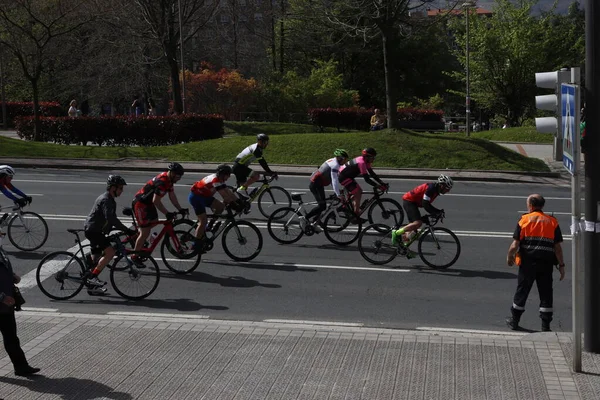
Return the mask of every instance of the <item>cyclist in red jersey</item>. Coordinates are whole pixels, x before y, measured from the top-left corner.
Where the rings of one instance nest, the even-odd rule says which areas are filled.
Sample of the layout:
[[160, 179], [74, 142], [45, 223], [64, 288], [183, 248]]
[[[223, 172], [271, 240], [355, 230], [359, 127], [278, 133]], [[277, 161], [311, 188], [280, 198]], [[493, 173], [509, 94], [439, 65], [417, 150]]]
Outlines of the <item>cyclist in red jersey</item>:
[[415, 231], [419, 229], [423, 223], [419, 208], [424, 208], [429, 214], [436, 215], [443, 212], [445, 210], [435, 208], [431, 203], [440, 195], [447, 193], [453, 188], [453, 179], [443, 174], [438, 177], [437, 182], [425, 183], [416, 187], [403, 195], [403, 207], [408, 218], [409, 224], [397, 230], [392, 230], [392, 244], [397, 246], [399, 237], [406, 233]]
[[[215, 173], [211, 174], [196, 182], [192, 187], [188, 199], [193, 208], [198, 219], [197, 229], [195, 233], [196, 237], [195, 247], [202, 250], [202, 245], [205, 238], [205, 231], [207, 220], [206, 208], [210, 207], [215, 215], [221, 214], [225, 208], [225, 204], [236, 202], [237, 198], [231, 190], [227, 187], [226, 182], [230, 177], [232, 173], [232, 168], [228, 165], [223, 164], [218, 166]], [[213, 196], [218, 192], [224, 200], [224, 204]]]
[[[162, 199], [168, 192], [171, 203], [177, 208], [178, 212], [186, 214], [187, 210], [181, 207], [174, 191], [174, 184], [180, 180], [184, 173], [184, 168], [177, 162], [169, 164], [168, 171], [161, 173], [146, 183], [136, 194], [133, 203], [134, 214], [138, 224], [139, 230], [139, 235], [136, 241], [135, 248], [136, 251], [141, 250], [152, 229], [153, 225], [158, 219], [158, 215], [157, 210], [161, 211], [168, 219], [173, 217], [175, 213], [170, 213], [162, 203]], [[132, 259], [136, 259], [135, 255]]]

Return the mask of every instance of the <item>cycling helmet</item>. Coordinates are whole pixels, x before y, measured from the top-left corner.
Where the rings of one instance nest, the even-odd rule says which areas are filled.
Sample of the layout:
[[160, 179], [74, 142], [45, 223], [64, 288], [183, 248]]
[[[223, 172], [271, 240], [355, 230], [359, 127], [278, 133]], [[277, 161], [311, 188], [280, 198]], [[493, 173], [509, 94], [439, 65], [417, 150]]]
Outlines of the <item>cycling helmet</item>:
[[437, 182], [441, 184], [442, 184], [448, 188], [449, 189], [451, 189], [453, 186], [453, 180], [449, 176], [442, 174], [438, 177]]
[[109, 175], [108, 179], [107, 180], [107, 185], [108, 187], [112, 186], [127, 185], [126, 181], [121, 176], [117, 175]]
[[369, 147], [362, 150], [362, 155], [365, 156], [370, 156], [375, 157], [377, 154], [375, 149]]
[[338, 157], [349, 158], [349, 156], [346, 150], [342, 149], [336, 149], [333, 154], [334, 154], [335, 157]]
[[226, 174], [231, 175], [232, 171], [232, 169], [229, 165], [223, 164], [222, 164], [217, 167], [216, 172], [218, 174]]
[[6, 175], [12, 178], [15, 174], [15, 170], [11, 167], [8, 165], [0, 165], [0, 175]]
[[184, 173], [184, 169], [182, 165], [176, 162], [173, 162], [169, 164], [168, 169], [170, 171], [177, 175], [183, 175]]
[[269, 136], [267, 134], [261, 133], [257, 135], [257, 141], [269, 141]]

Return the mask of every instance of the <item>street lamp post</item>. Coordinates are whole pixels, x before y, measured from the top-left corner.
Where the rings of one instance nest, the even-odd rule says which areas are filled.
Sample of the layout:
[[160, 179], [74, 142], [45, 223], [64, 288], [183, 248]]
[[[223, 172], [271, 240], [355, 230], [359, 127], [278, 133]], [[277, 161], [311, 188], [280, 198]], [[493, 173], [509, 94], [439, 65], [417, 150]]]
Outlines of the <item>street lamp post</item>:
[[470, 9], [476, 6], [475, 1], [467, 1], [461, 5], [465, 12], [466, 30], [466, 66], [465, 70], [466, 74], [466, 104], [465, 102], [466, 110], [466, 136], [469, 137], [470, 135], [470, 112], [471, 114], [470, 105], [470, 72], [469, 68], [470, 62], [469, 34], [469, 19]]
[[180, 45], [181, 70], [182, 76], [182, 110], [184, 114], [186, 112], [185, 99], [185, 78], [184, 55], [183, 41], [182, 22], [181, 0], [178, 0], [179, 27]]

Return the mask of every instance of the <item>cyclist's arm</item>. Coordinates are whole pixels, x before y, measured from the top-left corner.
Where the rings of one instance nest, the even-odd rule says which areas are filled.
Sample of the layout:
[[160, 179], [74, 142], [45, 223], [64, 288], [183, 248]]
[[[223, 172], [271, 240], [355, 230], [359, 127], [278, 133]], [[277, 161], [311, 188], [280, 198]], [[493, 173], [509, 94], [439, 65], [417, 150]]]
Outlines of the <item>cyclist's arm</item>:
[[[368, 167], [367, 170], [369, 174], [369, 176], [375, 180], [379, 185], [383, 185], [385, 184], [378, 176], [374, 171], [372, 168]], [[369, 182], [372, 186], [376, 186], [377, 185]], [[365, 176], [365, 180], [367, 180], [367, 179]]]
[[116, 214], [116, 203], [112, 204], [106, 201], [102, 206], [102, 211], [106, 220], [108, 221], [108, 224], [118, 230], [126, 232], [130, 229], [122, 223], [118, 218]]
[[435, 215], [441, 212], [442, 211], [433, 206], [429, 200], [425, 199], [423, 199], [422, 204], [423, 208], [430, 214]]
[[331, 168], [331, 175], [332, 187], [336, 195], [336, 196], [340, 197], [340, 184], [338, 178], [339, 172], [337, 169]]
[[8, 198], [14, 201], [18, 201], [18, 198], [13, 195], [11, 191], [9, 191], [6, 187], [2, 186], [4, 187], [0, 187], [0, 191]]
[[266, 172], [270, 174], [274, 174], [275, 173], [271, 170], [266, 161], [264, 158], [262, 158], [258, 159], [258, 161], [261, 166], [265, 171]]
[[179, 203], [176, 195], [174, 190], [173, 190], [169, 192], [169, 198], [172, 204], [175, 206], [178, 211], [182, 210], [182, 208]]
[[165, 194], [161, 195], [155, 193], [153, 196], [153, 203], [156, 208], [161, 212], [166, 215], [169, 212], [163, 204], [162, 202], [162, 198], [164, 195]]
[[226, 204], [233, 202], [237, 200], [236, 196], [233, 193], [227, 186], [225, 186], [217, 190], [218, 192], [221, 196]]
[[22, 197], [22, 198], [26, 198], [28, 196], [9, 182], [8, 185], [6, 187], [12, 191], [14, 193]]

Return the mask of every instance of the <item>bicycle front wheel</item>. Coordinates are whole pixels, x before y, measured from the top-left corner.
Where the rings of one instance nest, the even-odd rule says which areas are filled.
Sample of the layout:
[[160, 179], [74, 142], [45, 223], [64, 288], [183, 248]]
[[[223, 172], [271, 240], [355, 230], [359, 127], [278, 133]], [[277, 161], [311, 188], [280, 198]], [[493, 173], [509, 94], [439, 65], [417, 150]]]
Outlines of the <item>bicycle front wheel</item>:
[[261, 251], [263, 243], [263, 238], [258, 228], [253, 224], [247, 221], [234, 221], [224, 230], [222, 240], [222, 245], [225, 252], [229, 257], [236, 261], [249, 261], [255, 258]]
[[397, 256], [397, 248], [391, 244], [391, 231], [393, 228], [385, 224], [374, 224], [368, 226], [361, 232], [358, 243], [359, 250], [362, 257], [370, 263], [378, 265], [383, 265], [392, 261]]
[[356, 224], [352, 224], [352, 220], [355, 218], [354, 214], [345, 209], [340, 209], [338, 210], [333, 210], [329, 213], [328, 213], [323, 222], [324, 226], [324, 233], [327, 239], [336, 245], [345, 246], [350, 244], [358, 239], [361, 229], [361, 224], [359, 219]]
[[65, 300], [73, 297], [81, 291], [84, 285], [85, 269], [83, 263], [77, 256], [72, 253], [63, 251], [50, 253], [41, 260], [36, 271], [36, 281], [38, 286], [43, 293], [51, 299], [60, 300]]
[[445, 269], [451, 266], [458, 260], [461, 250], [460, 242], [457, 236], [449, 229], [441, 227], [431, 227], [419, 238], [418, 249], [419, 255], [423, 262], [430, 267], [436, 269]]
[[146, 298], [154, 292], [159, 284], [160, 276], [159, 268], [155, 260], [150, 256], [143, 262], [143, 266], [134, 265], [122, 255], [114, 260], [110, 274], [111, 283], [116, 292], [123, 298], [133, 300], [138, 300]]
[[194, 234], [184, 230], [174, 230], [175, 237], [171, 237], [168, 233], [161, 244], [160, 252], [162, 261], [168, 269], [177, 274], [187, 274], [193, 272], [198, 266], [201, 260], [201, 253], [194, 249], [195, 238]]
[[390, 226], [401, 226], [404, 220], [404, 212], [401, 205], [395, 200], [387, 198], [377, 199], [369, 208], [368, 213], [368, 219], [371, 224], [384, 224]]
[[300, 216], [293, 207], [285, 207], [279, 209], [272, 213], [268, 220], [267, 225], [268, 231], [271, 237], [276, 241], [283, 244], [291, 244], [297, 242], [302, 237], [304, 233], [300, 223]]
[[36, 213], [27, 211], [15, 215], [8, 224], [7, 234], [10, 241], [17, 249], [24, 251], [33, 251], [38, 249], [44, 245], [48, 237], [48, 226], [43, 217]]
[[288, 191], [281, 187], [275, 186], [270, 186], [259, 195], [258, 200], [258, 206], [259, 210], [264, 217], [269, 218], [274, 211], [282, 207], [291, 207], [292, 203], [291, 196]]

